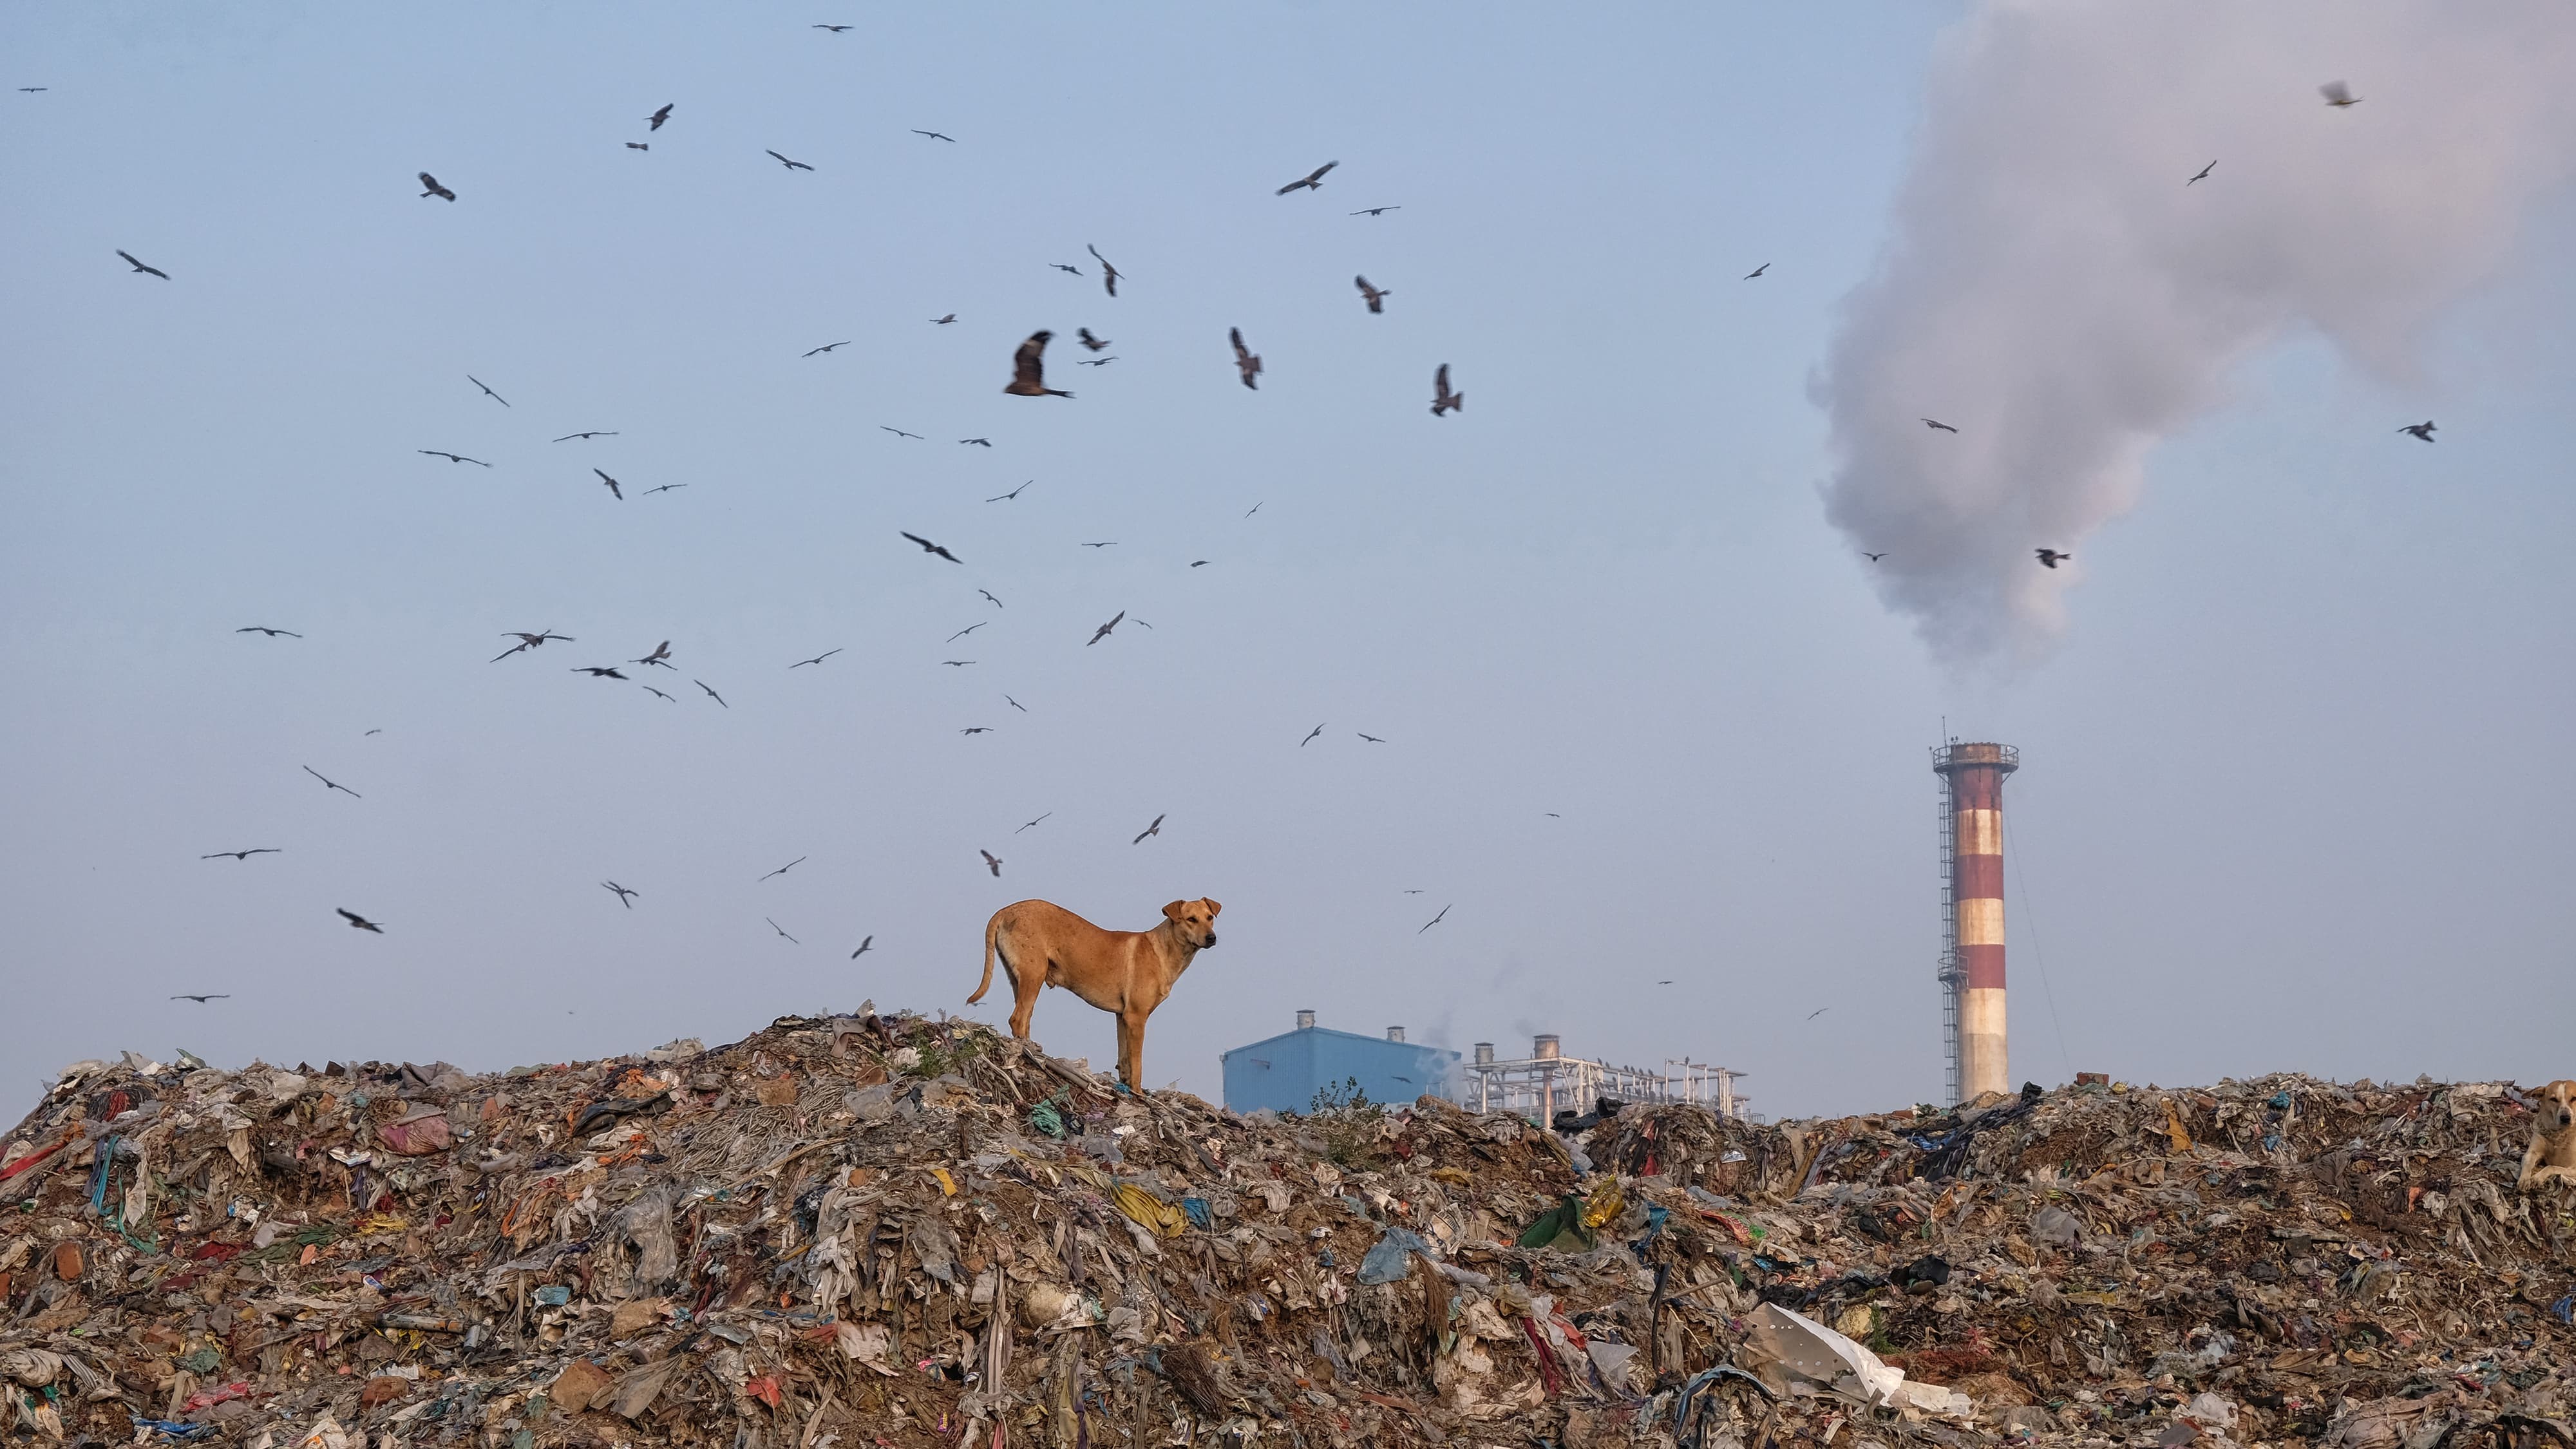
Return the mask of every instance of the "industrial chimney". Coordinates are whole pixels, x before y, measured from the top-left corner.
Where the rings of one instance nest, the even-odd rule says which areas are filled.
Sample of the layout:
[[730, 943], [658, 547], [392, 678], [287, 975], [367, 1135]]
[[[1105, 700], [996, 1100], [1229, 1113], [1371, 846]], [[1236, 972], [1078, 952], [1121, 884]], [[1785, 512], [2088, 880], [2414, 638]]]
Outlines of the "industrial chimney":
[[1296, 1029], [1301, 1030], [1309, 1030], [1315, 1028], [1317, 1019], [1315, 1010], [1300, 1010], [1295, 1013]]
[[1942, 865], [1945, 937], [1939, 977], [1944, 993], [1944, 1026], [1948, 1098], [1952, 1104], [2008, 1089], [2001, 793], [2004, 778], [2018, 769], [2018, 750], [2005, 744], [1952, 742], [1934, 751], [1933, 767], [1943, 780]]

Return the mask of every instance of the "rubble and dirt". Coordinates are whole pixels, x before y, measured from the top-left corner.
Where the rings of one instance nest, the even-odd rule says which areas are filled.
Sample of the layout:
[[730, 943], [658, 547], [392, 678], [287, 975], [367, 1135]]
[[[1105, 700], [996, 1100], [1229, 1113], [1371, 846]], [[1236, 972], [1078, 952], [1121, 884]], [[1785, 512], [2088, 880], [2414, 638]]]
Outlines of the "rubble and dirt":
[[1247, 1120], [1180, 1093], [1139, 1094], [975, 1024], [866, 1009], [842, 1018], [786, 1018], [745, 1041], [473, 1077], [441, 1064], [214, 1069], [194, 1059], [77, 1064], [0, 1146], [0, 1432], [16, 1444], [192, 1441], [254, 1449], [668, 1445], [785, 1449], [1228, 1444], [1890, 1449], [1908, 1442], [2575, 1449], [2576, 1190], [2514, 1191], [2529, 1113], [2510, 1084], [2338, 1084], [2289, 1075], [2181, 1091], [2099, 1084], [1870, 1116], [1758, 1126], [1690, 1106], [1612, 1105], [1572, 1138], [1435, 1099]]

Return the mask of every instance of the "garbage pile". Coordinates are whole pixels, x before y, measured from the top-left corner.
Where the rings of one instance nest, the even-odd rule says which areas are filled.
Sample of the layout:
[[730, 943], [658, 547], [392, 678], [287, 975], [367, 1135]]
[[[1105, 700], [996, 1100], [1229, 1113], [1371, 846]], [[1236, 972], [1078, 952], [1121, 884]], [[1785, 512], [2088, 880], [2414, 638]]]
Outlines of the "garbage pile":
[[1695, 1107], [1602, 1104], [1574, 1136], [1435, 1100], [1243, 1119], [1179, 1093], [1142, 1094], [970, 1022], [878, 1013], [784, 1019], [745, 1041], [473, 1077], [439, 1063], [216, 1070], [195, 1059], [77, 1064], [0, 1144], [0, 1422], [11, 1444], [191, 1442], [263, 1449], [677, 1445], [786, 1449], [1227, 1444], [1891, 1449], [1901, 1442], [2254, 1446], [2297, 1440], [2354, 1449], [2574, 1449], [2576, 1233], [2568, 1189], [2513, 1190], [2528, 1114], [2509, 1085], [2342, 1086], [2290, 1076], [2188, 1092], [2098, 1086], [1838, 1120], [1754, 1126]]

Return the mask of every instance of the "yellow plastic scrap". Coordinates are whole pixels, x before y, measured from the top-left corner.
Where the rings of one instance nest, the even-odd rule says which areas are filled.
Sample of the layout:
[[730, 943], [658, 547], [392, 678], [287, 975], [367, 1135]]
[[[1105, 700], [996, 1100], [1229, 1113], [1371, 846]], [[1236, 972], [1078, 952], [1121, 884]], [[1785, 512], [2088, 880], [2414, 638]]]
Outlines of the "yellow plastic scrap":
[[2192, 1139], [2177, 1117], [2169, 1111], [2167, 1128], [2173, 1151], [2177, 1153], [2187, 1153], [2192, 1148]]
[[1616, 1181], [1604, 1181], [1595, 1190], [1582, 1212], [1582, 1223], [1588, 1229], [1596, 1229], [1618, 1217], [1627, 1205]]
[[1185, 1211], [1135, 1184], [1119, 1184], [1115, 1189], [1114, 1200], [1122, 1211], [1134, 1221], [1161, 1237], [1177, 1237], [1187, 1228], [1188, 1220]]
[[957, 1195], [958, 1188], [948, 1172], [943, 1167], [932, 1167], [931, 1173], [941, 1186], [944, 1195], [952, 1197]]

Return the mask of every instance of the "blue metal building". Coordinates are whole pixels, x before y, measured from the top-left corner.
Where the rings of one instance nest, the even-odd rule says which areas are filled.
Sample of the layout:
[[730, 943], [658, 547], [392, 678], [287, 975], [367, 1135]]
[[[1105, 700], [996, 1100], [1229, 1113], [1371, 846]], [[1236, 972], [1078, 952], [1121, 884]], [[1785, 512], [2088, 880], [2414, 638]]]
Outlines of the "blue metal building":
[[1383, 1039], [1317, 1027], [1314, 1011], [1300, 1011], [1293, 1031], [1222, 1053], [1224, 1105], [1239, 1114], [1265, 1109], [1283, 1112], [1309, 1112], [1319, 1093], [1344, 1094], [1353, 1080], [1371, 1102], [1399, 1106], [1427, 1093], [1455, 1100], [1460, 1052], [1405, 1043], [1402, 1027], [1391, 1027]]

